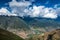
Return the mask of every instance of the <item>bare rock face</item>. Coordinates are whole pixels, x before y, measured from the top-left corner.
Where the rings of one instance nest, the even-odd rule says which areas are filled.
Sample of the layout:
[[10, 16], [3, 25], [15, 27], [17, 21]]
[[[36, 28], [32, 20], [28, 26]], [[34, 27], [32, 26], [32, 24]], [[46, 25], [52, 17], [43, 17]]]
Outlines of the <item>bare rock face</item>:
[[36, 35], [31, 38], [30, 40], [60, 40], [60, 29], [58, 29], [48, 32], [44, 33], [40, 35]]
[[43, 35], [39, 35], [37, 39], [38, 40], [60, 40], [60, 29], [58, 29], [48, 32], [44, 33]]
[[60, 29], [55, 30], [50, 32], [45, 33], [44, 36], [44, 40], [60, 40]]

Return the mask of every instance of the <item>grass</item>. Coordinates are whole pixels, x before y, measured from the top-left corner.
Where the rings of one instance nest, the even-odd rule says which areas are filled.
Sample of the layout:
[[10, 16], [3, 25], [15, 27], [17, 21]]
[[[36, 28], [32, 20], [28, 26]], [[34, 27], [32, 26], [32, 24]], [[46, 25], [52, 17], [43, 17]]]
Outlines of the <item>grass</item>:
[[5, 30], [0, 29], [0, 40], [24, 40], [22, 38], [12, 33]]

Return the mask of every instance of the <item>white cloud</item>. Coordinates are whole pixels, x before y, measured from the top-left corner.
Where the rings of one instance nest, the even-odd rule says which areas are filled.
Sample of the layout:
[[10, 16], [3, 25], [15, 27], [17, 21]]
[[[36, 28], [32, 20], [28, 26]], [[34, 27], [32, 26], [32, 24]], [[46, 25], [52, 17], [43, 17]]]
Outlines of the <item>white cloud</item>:
[[22, 1], [18, 2], [16, 0], [12, 0], [12, 2], [9, 2], [10, 7], [15, 6], [19, 6], [17, 7], [22, 6], [27, 6], [31, 5], [31, 3], [27, 1], [23, 1], [22, 3]]
[[[57, 18], [58, 17], [55, 9], [51, 8], [47, 8], [44, 6], [40, 6], [36, 7], [38, 6], [33, 6], [33, 7], [30, 12], [30, 16], [33, 17], [40, 17], [51, 18]], [[29, 14], [29, 13], [28, 12], [28, 14]]]
[[1, 8], [0, 11], [0, 15], [4, 15], [13, 16], [18, 16], [15, 14], [13, 14], [10, 12], [5, 8]]
[[35, 17], [39, 17], [40, 15], [40, 13], [41, 15], [43, 11], [41, 10], [44, 9], [44, 6], [38, 6], [40, 7], [35, 6], [34, 5], [32, 10], [31, 8], [32, 12], [32, 15], [30, 16]]
[[44, 9], [44, 13], [43, 17], [48, 18], [57, 18], [57, 14], [55, 9], [51, 8], [46, 8]]
[[27, 1], [22, 1], [18, 2], [15, 0], [11, 0], [13, 1], [9, 2], [9, 6], [11, 7], [12, 11], [12, 13], [14, 13], [18, 15], [19, 16], [24, 17], [22, 16], [26, 15], [24, 11], [27, 7], [28, 8], [29, 5], [31, 5], [31, 2]]
[[0, 11], [1, 14], [2, 12], [5, 13], [11, 13], [5, 8], [1, 8]]
[[[54, 18], [54, 19], [58, 17], [59, 12], [58, 12], [60, 9], [58, 11], [57, 5], [55, 5], [53, 9], [52, 7], [50, 8], [43, 6], [37, 6], [33, 5], [33, 7], [28, 7], [33, 4], [30, 2], [32, 1], [25, 1], [25, 0], [17, 2], [16, 0], [11, 0], [13, 1], [9, 2], [9, 5], [12, 10], [12, 14], [15, 14], [22, 17], [24, 16], [28, 16], [29, 15], [31, 17], [41, 17], [50, 18]], [[33, 1], [35, 0], [31, 0]], [[47, 1], [47, 3], [48, 3], [48, 2]], [[55, 8], [57, 9], [54, 9]]]
[[49, 14], [48, 12], [47, 14], [42, 17], [49, 18], [57, 18], [57, 15], [52, 13]]
[[60, 15], [60, 7], [56, 9], [56, 12], [59, 17]]

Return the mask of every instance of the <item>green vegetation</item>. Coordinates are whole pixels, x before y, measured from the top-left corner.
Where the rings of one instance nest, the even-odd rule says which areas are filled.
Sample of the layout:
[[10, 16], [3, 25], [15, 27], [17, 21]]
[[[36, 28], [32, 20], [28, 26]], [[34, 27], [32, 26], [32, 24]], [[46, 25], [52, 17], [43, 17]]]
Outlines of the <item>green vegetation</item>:
[[6, 30], [7, 30], [7, 28], [17, 29], [21, 29], [20, 30], [22, 29], [25, 30], [29, 29], [29, 28], [25, 21], [24, 21], [18, 17], [12, 16], [0, 16], [0, 28], [2, 28]]
[[47, 27], [59, 27], [60, 25], [60, 23], [56, 21], [52, 20], [42, 19], [34, 19], [36, 20], [32, 20], [29, 22], [29, 26], [30, 25], [35, 28], [40, 27], [44, 27], [42, 28]]
[[12, 33], [5, 30], [0, 29], [0, 40], [24, 40], [22, 38]]

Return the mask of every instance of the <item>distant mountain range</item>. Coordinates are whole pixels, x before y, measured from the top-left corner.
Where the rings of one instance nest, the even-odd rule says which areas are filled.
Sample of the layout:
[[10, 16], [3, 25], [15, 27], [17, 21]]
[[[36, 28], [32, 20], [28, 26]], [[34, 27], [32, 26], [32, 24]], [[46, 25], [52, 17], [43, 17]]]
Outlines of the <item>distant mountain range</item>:
[[[33, 18], [28, 16], [29, 17], [25, 17], [13, 16], [0, 16], [0, 28], [10, 31], [24, 38], [25, 37], [26, 39], [27, 36], [31, 36], [33, 34], [39, 34], [49, 31], [56, 29], [59, 29], [60, 27], [60, 20], [59, 22], [60, 18], [59, 16], [57, 19], [51, 19], [47, 18], [49, 19], [45, 18], [40, 18], [42, 17], [36, 18], [38, 17]], [[21, 36], [22, 35], [24, 36]]]
[[[49, 31], [49, 28], [56, 29], [60, 28], [60, 17], [58, 17], [57, 19], [50, 19], [50, 18], [41, 18], [40, 16], [39, 18], [35, 17], [35, 18], [31, 18], [31, 17], [24, 17], [23, 20], [28, 23], [28, 25], [30, 25], [31, 27], [36, 27], [36, 28], [39, 28], [40, 27], [40, 28], [48, 28]], [[51, 29], [50, 30], [51, 30]]]

